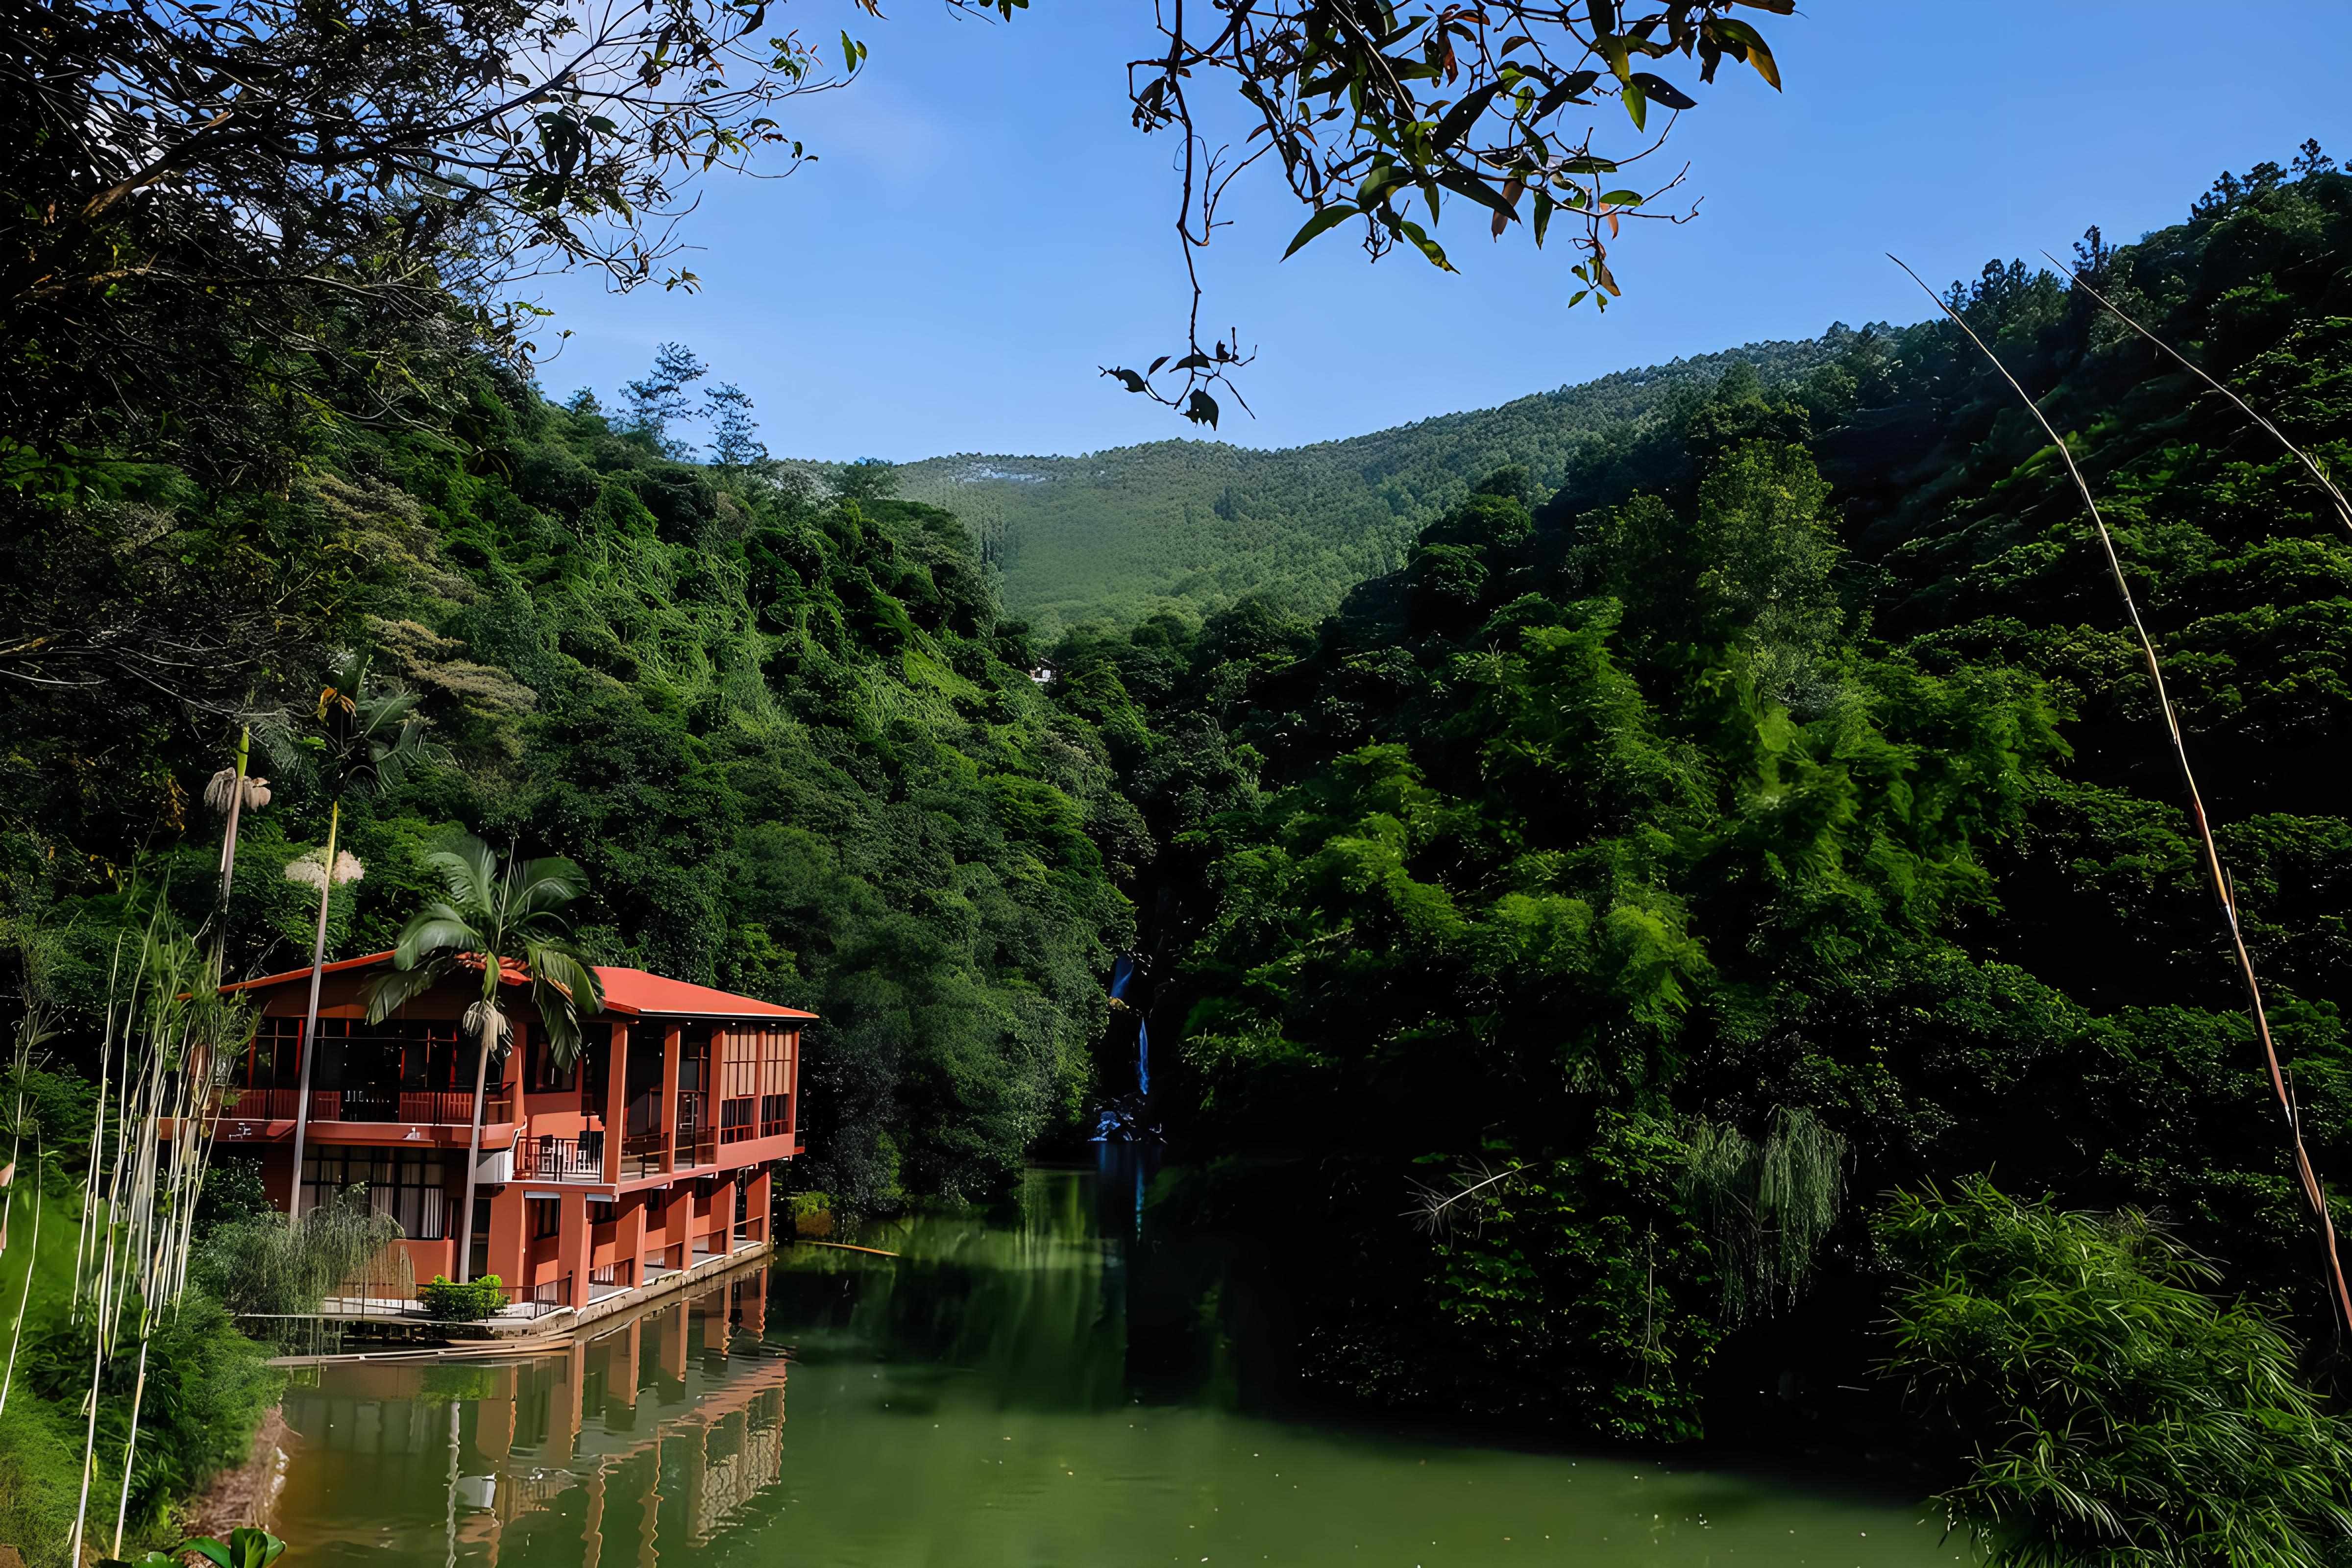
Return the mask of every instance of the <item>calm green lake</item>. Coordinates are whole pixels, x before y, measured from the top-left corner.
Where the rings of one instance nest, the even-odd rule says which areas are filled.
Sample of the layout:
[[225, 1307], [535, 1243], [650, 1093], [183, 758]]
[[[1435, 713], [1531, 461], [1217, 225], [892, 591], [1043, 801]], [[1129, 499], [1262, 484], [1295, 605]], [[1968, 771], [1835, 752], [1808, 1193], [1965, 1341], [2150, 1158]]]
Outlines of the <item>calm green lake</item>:
[[900, 1252], [897, 1260], [813, 1247], [554, 1354], [504, 1364], [329, 1366], [289, 1392], [285, 1414], [298, 1438], [272, 1517], [295, 1568], [495, 1563], [509, 1568], [615, 1568], [688, 1563], [765, 1568], [1153, 1568], [1163, 1563], [1378, 1568], [1574, 1564], [1580, 1568], [1894, 1568], [1961, 1562], [1965, 1551], [1897, 1499], [1815, 1483], [1252, 1413], [1244, 1361], [1193, 1285], [1180, 1289], [1132, 1249], [1128, 1177], [1041, 1170], [1027, 1177], [1015, 1212], [995, 1221], [929, 1219], [872, 1229], [855, 1239]]

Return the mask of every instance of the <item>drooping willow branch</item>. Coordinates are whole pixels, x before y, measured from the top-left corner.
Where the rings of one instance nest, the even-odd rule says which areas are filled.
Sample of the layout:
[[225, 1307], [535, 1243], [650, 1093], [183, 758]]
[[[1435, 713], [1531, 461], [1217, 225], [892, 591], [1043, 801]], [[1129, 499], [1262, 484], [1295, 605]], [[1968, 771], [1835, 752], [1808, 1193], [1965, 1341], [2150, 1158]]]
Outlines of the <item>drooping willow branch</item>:
[[2298, 1180], [2320, 1230], [2338, 1329], [2352, 1329], [2352, 1289], [2347, 1288], [2327, 1200], [2302, 1139], [2299, 1114], [2283, 1072], [2266, 1016], [2261, 986], [2244, 937], [2241, 917], [2189, 760], [2181, 726], [2167, 689], [2156, 648], [2131, 592], [2114, 539], [2068, 443], [2022, 386], [1955, 308], [1927, 286], [1908, 265], [1889, 255], [1983, 354], [2013, 391], [2055, 447], [2088, 510], [2114, 584], [2140, 648], [2196, 828], [2202, 868], [2228, 931], [2236, 963], [2273, 1089], [2287, 1127]]

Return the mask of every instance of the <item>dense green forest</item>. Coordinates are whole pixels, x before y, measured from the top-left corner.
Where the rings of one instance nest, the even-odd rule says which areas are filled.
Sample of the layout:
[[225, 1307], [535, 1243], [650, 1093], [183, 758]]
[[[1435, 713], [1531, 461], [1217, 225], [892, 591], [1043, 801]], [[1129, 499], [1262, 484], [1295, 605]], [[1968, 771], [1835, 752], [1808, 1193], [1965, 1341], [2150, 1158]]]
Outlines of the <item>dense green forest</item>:
[[[1160, 1055], [1151, 1113], [1171, 1140], [1146, 1236], [1278, 1226], [1296, 1379], [1342, 1397], [1656, 1445], [1746, 1434], [1925, 1455], [1959, 1519], [2045, 1561], [2209, 1561], [2343, 1562], [2345, 1431], [2322, 1271], [2144, 679], [2064, 465], [1959, 333], [1934, 321], [1725, 355], [1296, 455], [1181, 446], [1068, 461], [1050, 483], [768, 462], [735, 404], [723, 449], [695, 462], [666, 429], [684, 361], [668, 353], [624, 413], [551, 401], [499, 361], [404, 328], [394, 402], [369, 406], [313, 361], [229, 424], [91, 412], [73, 438], [11, 447], [0, 536], [6, 913], [23, 1018], [45, 1021], [24, 1124], [67, 1182], [118, 942], [163, 907], [202, 927], [221, 833], [204, 788], [247, 733], [276, 797], [247, 824], [225, 931], [234, 973], [304, 963], [310, 896], [286, 871], [324, 839], [330, 799], [313, 734], [322, 670], [355, 648], [419, 697], [431, 747], [404, 780], [346, 803], [341, 837], [366, 874], [335, 899], [330, 954], [384, 947], [425, 889], [425, 853], [460, 831], [579, 861], [591, 887], [576, 931], [589, 953], [814, 1009], [802, 1184], [868, 1212], [990, 1200], [1028, 1154], [1076, 1147], [1127, 1072], [1135, 1023], [1104, 994], [1115, 955], [1139, 952]], [[2340, 798], [2352, 542], [2295, 460], [2058, 276], [2006, 263], [1950, 295], [2062, 429], [2105, 504], [2181, 707], [2321, 1176], [2352, 1182], [2352, 1066], [2341, 1028], [2352, 835]], [[2086, 237], [2085, 276], [2340, 467], [2352, 418], [2352, 183], [2317, 155], [2220, 182], [2183, 225], [2116, 249]], [[0, 1426], [0, 1510], [48, 1519], [75, 1390], [54, 1377]], [[185, 1403], [215, 1441], [179, 1447], [136, 1489], [148, 1519], [236, 1453], [263, 1384], [240, 1362]], [[388, 351], [327, 310], [308, 327], [358, 357]], [[1050, 639], [1006, 613], [1003, 597], [1061, 621]], [[1222, 1286], [1185, 1332], [1215, 1333]], [[62, 1366], [69, 1324], [35, 1330]]]
[[1680, 390], [1710, 385], [1731, 365], [1746, 363], [1772, 383], [1805, 374], [1837, 353], [1850, 329], [1837, 327], [1817, 342], [1763, 343], [1621, 373], [1483, 410], [1436, 416], [1395, 429], [1287, 450], [1256, 450], [1213, 441], [1167, 441], [1073, 458], [959, 455], [904, 465], [898, 471], [904, 495], [957, 512], [999, 569], [1004, 602], [1045, 637], [1105, 616], [1128, 624], [1161, 610], [1199, 617], [1251, 594], [1275, 594], [1300, 614], [1322, 616], [1355, 584], [1402, 565], [1418, 530], [1500, 464], [1523, 465], [1539, 486], [1558, 485], [1583, 445], [1613, 426], [1648, 417]]
[[[1067, 636], [1055, 700], [1099, 726], [1160, 849], [1138, 888], [1162, 1058], [1158, 1089], [1184, 1166], [1162, 1189], [1167, 1215], [1236, 1226], [1278, 1214], [1313, 1381], [1374, 1401], [1454, 1407], [1651, 1442], [1745, 1430], [1883, 1445], [1920, 1416], [1955, 1423], [1987, 1457], [1961, 1516], [2064, 1545], [2053, 1561], [2129, 1561], [2112, 1532], [2138, 1533], [2158, 1561], [2208, 1561], [2188, 1494], [2268, 1509], [2251, 1561], [2341, 1561], [2341, 1489], [2284, 1482], [2341, 1462], [2343, 1430], [2309, 1398], [2237, 1407], [2273, 1439], [2200, 1425], [2215, 1390], [2295, 1378], [2268, 1321], [2300, 1336], [2336, 1385], [2325, 1272], [2146, 677], [2067, 470], [2006, 385], [1948, 323], [1854, 334], [1810, 374], [1775, 387], [1744, 368], [1580, 445], [1557, 486], [1505, 467], [1422, 531], [1409, 558], [1318, 621], [1274, 598]], [[2342, 797], [2352, 544], [2328, 498], [2281, 447], [2058, 276], [1995, 264], [1949, 299], [2063, 431], [2105, 507], [2183, 716], [2317, 1167], [2338, 1193], [2352, 1180], [2352, 1062], [2342, 1030], [2352, 834]], [[2118, 248], [2086, 236], [2084, 275], [2341, 469], [2352, 425], [2352, 182], [2309, 147], [2296, 166], [2222, 178], [2183, 225]], [[2068, 1229], [2058, 1209], [2144, 1214], [2119, 1230]], [[2251, 1321], [2216, 1316], [2183, 1280], [2250, 1303]], [[2072, 1510], [2086, 1498], [2123, 1510], [2112, 1531]], [[1890, 1310], [1907, 1353], [1887, 1375]], [[2121, 1342], [2095, 1326], [2145, 1311]]]

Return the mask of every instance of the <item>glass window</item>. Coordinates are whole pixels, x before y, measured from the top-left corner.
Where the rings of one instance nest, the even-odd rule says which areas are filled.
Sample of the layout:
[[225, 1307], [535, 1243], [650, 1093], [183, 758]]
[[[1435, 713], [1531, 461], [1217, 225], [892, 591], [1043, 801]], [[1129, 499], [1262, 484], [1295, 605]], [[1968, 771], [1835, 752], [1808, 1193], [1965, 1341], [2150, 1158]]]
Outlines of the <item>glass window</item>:
[[527, 1200], [530, 1237], [541, 1239], [557, 1237], [560, 1227], [561, 1200], [532, 1198]]
[[306, 1152], [302, 1177], [306, 1207], [315, 1207], [352, 1186], [365, 1188], [371, 1210], [394, 1217], [407, 1238], [434, 1240], [446, 1237], [449, 1203], [438, 1151], [318, 1144]]

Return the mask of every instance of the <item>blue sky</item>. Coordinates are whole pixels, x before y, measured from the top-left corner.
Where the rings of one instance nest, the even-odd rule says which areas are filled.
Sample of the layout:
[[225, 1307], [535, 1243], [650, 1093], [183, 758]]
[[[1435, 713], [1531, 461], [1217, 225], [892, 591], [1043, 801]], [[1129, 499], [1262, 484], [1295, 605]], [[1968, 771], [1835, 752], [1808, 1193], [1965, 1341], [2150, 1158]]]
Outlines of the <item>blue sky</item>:
[[[1280, 263], [1300, 217], [1272, 175], [1238, 188], [1207, 267], [1211, 319], [1259, 352], [1242, 385], [1258, 417], [1229, 412], [1221, 438], [1272, 447], [1356, 434], [1750, 340], [1812, 336], [1832, 321], [1916, 320], [1925, 301], [1882, 254], [1893, 249], [1935, 281], [1974, 273], [1988, 258], [2062, 254], [2090, 222], [2124, 239], [2177, 219], [2219, 171], [2286, 158], [2306, 135], [2352, 156], [2344, 62], [2352, 53], [2352, 3], [2292, 0], [2242, 9], [2202, 0], [1811, 0], [1800, 17], [1767, 18], [1787, 91], [1728, 64], [1673, 132], [1700, 216], [1681, 227], [1638, 224], [1612, 256], [1626, 296], [1603, 315], [1566, 308], [1573, 251], [1488, 240], [1467, 209], [1441, 234], [1461, 273], [1448, 277], [1403, 254], [1370, 266], [1341, 230]], [[685, 342], [754, 399], [764, 438], [779, 456], [907, 460], [950, 452], [1074, 453], [1192, 434], [1191, 426], [1097, 377], [1098, 364], [1139, 362], [1179, 345], [1185, 297], [1171, 226], [1170, 142], [1129, 128], [1122, 65], [1152, 37], [1148, 0], [1036, 0], [1010, 25], [960, 19], [931, 0], [898, 0], [852, 28], [872, 49], [867, 73], [846, 89], [786, 105], [785, 126], [822, 157], [787, 180], [714, 179], [686, 228], [702, 291], [609, 295], [584, 276], [543, 280], [540, 297], [571, 335], [541, 376], [551, 394], [591, 385], [609, 399], [666, 339]], [[791, 0], [793, 24], [825, 37], [856, 15], [845, 0]]]

